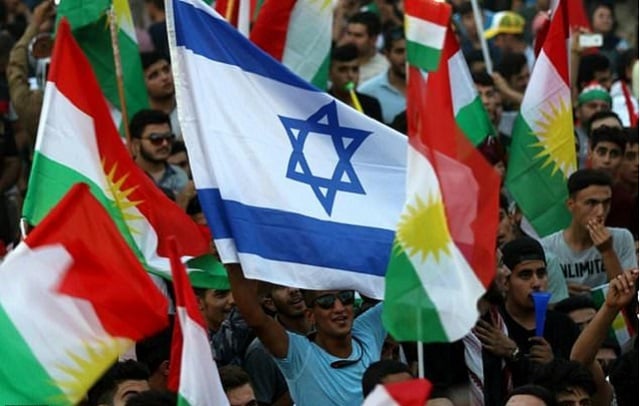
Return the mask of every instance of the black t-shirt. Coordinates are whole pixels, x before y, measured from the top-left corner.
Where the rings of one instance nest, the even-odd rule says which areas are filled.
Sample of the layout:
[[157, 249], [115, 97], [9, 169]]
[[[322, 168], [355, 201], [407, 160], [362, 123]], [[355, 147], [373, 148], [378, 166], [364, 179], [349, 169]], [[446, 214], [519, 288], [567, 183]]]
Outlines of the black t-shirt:
[[[528, 356], [532, 344], [527, 340], [535, 335], [535, 329], [528, 330], [523, 327], [511, 317], [503, 306], [501, 312], [509, 333], [509, 337], [518, 345], [521, 355], [519, 360], [510, 364], [512, 374], [513, 388], [530, 382], [533, 372], [538, 364], [529, 361]], [[544, 331], [544, 338], [550, 345], [555, 356], [569, 360], [570, 356], [571, 350], [579, 334], [579, 327], [566, 315], [549, 309], [547, 312]]]

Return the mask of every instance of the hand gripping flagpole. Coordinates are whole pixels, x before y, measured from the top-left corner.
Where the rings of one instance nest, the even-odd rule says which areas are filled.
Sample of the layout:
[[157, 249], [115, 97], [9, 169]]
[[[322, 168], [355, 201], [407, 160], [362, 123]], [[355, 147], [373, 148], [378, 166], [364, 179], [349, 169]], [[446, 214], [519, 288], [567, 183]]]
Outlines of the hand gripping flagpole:
[[472, 7], [478, 36], [480, 40], [482, 52], [486, 67], [487, 72], [492, 75], [493, 69], [492, 61], [490, 57], [488, 46], [487, 42], [484, 36], [483, 24], [481, 11], [478, 4], [478, 0], [471, 0]]
[[113, 2], [108, 12], [108, 16], [113, 54], [114, 64], [116, 75], [116, 80], [120, 104], [121, 117], [126, 139], [127, 145], [129, 148], [131, 145], [131, 138], [129, 130], [128, 113], [127, 114], [126, 100], [124, 90], [123, 77], [120, 53], [119, 48], [117, 18]]

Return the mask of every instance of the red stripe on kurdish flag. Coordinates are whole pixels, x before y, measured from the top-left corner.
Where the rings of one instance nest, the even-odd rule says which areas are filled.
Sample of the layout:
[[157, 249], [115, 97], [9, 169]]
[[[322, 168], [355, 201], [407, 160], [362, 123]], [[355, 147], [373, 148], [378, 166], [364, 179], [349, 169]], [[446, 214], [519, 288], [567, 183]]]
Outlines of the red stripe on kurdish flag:
[[448, 26], [451, 13], [451, 9], [449, 5], [445, 3], [431, 0], [407, 0], [405, 3], [405, 13], [414, 17], [429, 21], [435, 24], [443, 26]]
[[67, 35], [68, 22], [63, 18], [59, 31], [66, 37], [65, 46], [55, 46], [52, 58], [51, 70], [48, 79], [78, 108], [88, 115], [92, 117], [100, 156], [104, 160], [103, 165], [105, 171], [114, 171], [114, 180], [124, 180], [120, 190], [132, 190], [127, 199], [131, 201], [140, 202], [136, 206], [155, 230], [159, 240], [157, 251], [160, 256], [169, 257], [163, 236], [172, 234], [178, 239], [182, 255], [191, 256], [201, 255], [209, 251], [209, 242], [200, 233], [197, 225], [175, 203], [168, 199], [146, 174], [135, 164], [123, 143], [115, 126], [90, 64], [69, 31]]
[[[119, 231], [103, 207], [91, 194], [86, 184], [76, 184], [69, 191], [34, 230], [26, 237], [25, 242], [30, 248], [48, 245], [62, 244], [73, 257], [73, 262], [57, 289], [60, 293], [85, 300], [91, 304], [105, 330], [113, 337], [125, 337], [136, 340], [149, 336], [168, 325], [168, 302], [154, 284], [122, 237]], [[57, 40], [64, 40], [64, 35], [59, 35]]]
[[418, 136], [410, 136], [409, 141], [412, 146], [428, 157], [438, 177], [443, 198], [449, 230], [454, 241], [484, 286], [488, 286], [495, 273], [495, 246], [498, 218], [498, 205], [500, 185], [499, 175], [476, 149], [455, 122], [448, 66], [448, 61], [459, 48], [453, 33], [449, 27], [446, 35], [445, 46], [438, 70], [428, 74], [426, 85], [420, 72], [414, 68], [410, 68], [409, 79], [410, 96], [420, 101], [418, 111], [411, 112], [410, 125], [414, 126], [409, 132]]
[[291, 13], [296, 3], [296, 0], [266, 0], [262, 6], [250, 32], [250, 40], [267, 53], [277, 60], [281, 62], [284, 52], [291, 15]]

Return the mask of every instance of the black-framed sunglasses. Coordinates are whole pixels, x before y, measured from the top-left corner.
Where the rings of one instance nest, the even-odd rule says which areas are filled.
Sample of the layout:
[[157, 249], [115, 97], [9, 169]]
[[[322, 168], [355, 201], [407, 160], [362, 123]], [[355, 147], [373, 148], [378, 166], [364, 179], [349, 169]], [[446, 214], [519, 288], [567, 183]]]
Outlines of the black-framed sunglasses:
[[353, 305], [355, 300], [355, 292], [351, 290], [346, 290], [335, 293], [321, 295], [313, 299], [310, 304], [312, 306], [317, 304], [321, 308], [327, 310], [333, 308], [333, 307], [337, 298], [345, 306], [349, 305]]
[[158, 146], [162, 145], [164, 141], [167, 141], [170, 145], [175, 138], [175, 135], [172, 133], [151, 133], [146, 137], [142, 137], [142, 139], [147, 140], [154, 146]]

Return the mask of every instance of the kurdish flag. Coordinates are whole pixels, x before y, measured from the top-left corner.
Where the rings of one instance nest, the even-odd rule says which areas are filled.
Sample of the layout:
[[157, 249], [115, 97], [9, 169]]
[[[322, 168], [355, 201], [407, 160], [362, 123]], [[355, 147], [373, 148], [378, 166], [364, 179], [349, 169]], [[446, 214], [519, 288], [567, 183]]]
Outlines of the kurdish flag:
[[569, 68], [567, 42], [569, 38], [569, 25], [566, 7], [566, 0], [559, 0], [553, 13], [551, 23], [542, 48], [535, 65], [513, 131], [506, 176], [506, 186], [522, 210], [523, 214], [539, 235], [543, 237], [566, 227], [571, 219], [565, 204], [568, 194], [566, 187], [567, 178], [576, 170], [577, 165], [574, 139], [571, 90], [569, 79]]
[[495, 241], [498, 219], [499, 176], [474, 147], [455, 116], [455, 98], [452, 92], [451, 79], [464, 83], [464, 75], [454, 77], [452, 66], [459, 54], [459, 48], [452, 31], [448, 30], [439, 69], [424, 78], [422, 72], [414, 67], [409, 68], [409, 88], [407, 117], [409, 126], [409, 163], [407, 173], [407, 198], [405, 208], [396, 235], [396, 244], [387, 270], [383, 319], [384, 325], [394, 338], [404, 341], [449, 342], [459, 339], [466, 335], [477, 320], [476, 300], [485, 292], [495, 273]]
[[293, 71], [297, 75], [323, 90], [327, 88], [328, 75], [330, 56], [333, 15], [332, 3], [328, 1], [308, 0], [266, 0], [262, 6], [251, 31], [250, 38], [252, 42]]
[[168, 241], [170, 252], [173, 283], [176, 303], [176, 313], [177, 317], [173, 332], [168, 387], [171, 390], [178, 393], [178, 406], [207, 406], [228, 405], [229, 402], [223, 389], [215, 362], [212, 355], [205, 322], [197, 304], [195, 296], [184, 266], [179, 259], [176, 240], [171, 237]]
[[[404, 4], [407, 10], [405, 32], [407, 40], [407, 59], [409, 64], [423, 70], [434, 70], [438, 68], [441, 76], [447, 78], [449, 90], [445, 100], [451, 100], [453, 107], [453, 111], [457, 125], [472, 144], [477, 146], [489, 135], [495, 133], [493, 127], [475, 87], [463, 54], [456, 40], [446, 40], [449, 25], [450, 7], [447, 3], [441, 3], [431, 0], [409, 0]], [[415, 37], [415, 42], [411, 45], [410, 37]], [[446, 63], [440, 63], [441, 56], [445, 58]], [[409, 9], [414, 14], [412, 18]]]
[[407, 61], [410, 65], [415, 66], [426, 71], [432, 71], [438, 68], [447, 28], [450, 23], [451, 11], [451, 6], [443, 2], [432, 0], [407, 0], [405, 3], [405, 29]]
[[[407, 140], [405, 136], [363, 115], [304, 81], [247, 40], [203, 2], [194, 0], [173, 0], [167, 3], [167, 23], [180, 119], [184, 126], [185, 140], [191, 159], [196, 188], [222, 260], [226, 263], [241, 263], [246, 277], [284, 285], [312, 289], [357, 289], [366, 296], [382, 298], [385, 273], [396, 227], [405, 199]], [[244, 111], [252, 111], [249, 121]]]
[[66, 17], [72, 27], [74, 36], [89, 60], [105, 97], [114, 109], [113, 113], [115, 122], [120, 125], [122, 109], [117, 87], [116, 74], [109, 22], [109, 13], [112, 3], [117, 21], [118, 31], [117, 37], [120, 55], [127, 112], [130, 117], [143, 108], [148, 108], [148, 99], [135, 31], [128, 1], [124, 0], [62, 0], [57, 8], [57, 14], [59, 18]]
[[43, 103], [28, 190], [22, 213], [31, 224], [37, 226], [74, 183], [80, 182], [89, 184], [92, 192], [111, 216], [124, 238], [147, 270], [168, 278], [170, 274], [169, 262], [162, 236], [174, 234], [180, 243], [181, 255], [189, 257], [208, 253], [209, 243], [192, 220], [176, 205], [168, 199], [145, 173], [135, 165], [118, 134], [90, 65], [72, 36], [68, 23], [64, 19], [59, 26]]
[[35, 404], [68, 405], [77, 404], [91, 386], [113, 362], [138, 340], [152, 335], [167, 325], [167, 302], [155, 286], [125, 242], [102, 205], [91, 195], [87, 185], [75, 185], [50, 213], [5, 260], [0, 267], [0, 331], [0, 398], [3, 404]]

